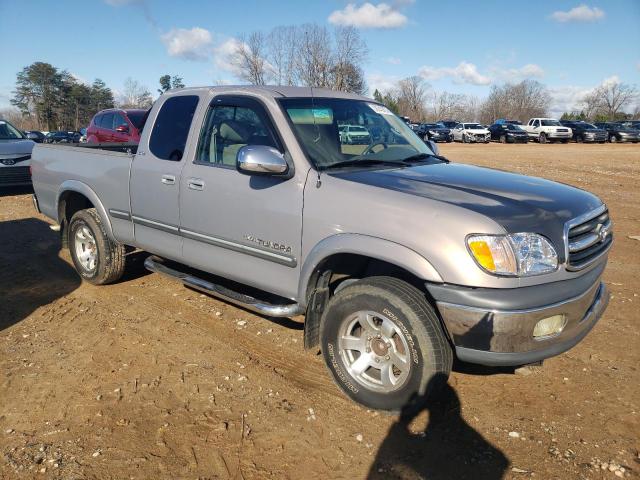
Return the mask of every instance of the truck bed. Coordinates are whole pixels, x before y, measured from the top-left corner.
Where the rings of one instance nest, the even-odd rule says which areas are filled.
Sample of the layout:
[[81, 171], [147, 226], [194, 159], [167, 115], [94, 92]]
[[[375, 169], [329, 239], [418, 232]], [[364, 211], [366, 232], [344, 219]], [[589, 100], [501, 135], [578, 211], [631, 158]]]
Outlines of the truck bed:
[[[131, 164], [138, 144], [36, 144], [32, 153], [32, 165], [34, 189], [37, 193], [39, 205], [42, 213], [59, 222], [58, 203], [61, 191], [66, 190], [78, 191], [102, 204], [104, 214], [111, 209], [129, 212], [129, 179]], [[83, 192], [88, 188], [90, 192]]]

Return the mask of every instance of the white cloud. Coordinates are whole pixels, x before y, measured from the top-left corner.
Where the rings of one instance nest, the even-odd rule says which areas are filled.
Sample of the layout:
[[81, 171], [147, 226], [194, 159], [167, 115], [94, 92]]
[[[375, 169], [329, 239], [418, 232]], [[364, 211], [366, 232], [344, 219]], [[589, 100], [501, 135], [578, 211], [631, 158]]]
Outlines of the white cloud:
[[387, 57], [385, 60], [385, 62], [393, 65], [398, 65], [402, 63], [401, 59], [396, 57]]
[[480, 74], [476, 65], [462, 60], [456, 67], [440, 67], [424, 66], [419, 69], [418, 74], [426, 80], [436, 80], [447, 77], [451, 77], [454, 83], [461, 84], [486, 85], [490, 84], [492, 80], [490, 77]]
[[591, 87], [578, 86], [572, 85], [557, 87], [550, 87], [549, 91], [551, 98], [550, 112], [555, 116], [559, 116], [564, 112], [569, 112], [581, 109], [584, 98], [591, 93], [597, 88], [601, 86], [608, 86], [614, 84], [620, 83], [620, 79], [616, 74], [606, 78], [598, 85]]
[[373, 73], [366, 76], [367, 85], [369, 86], [369, 92], [371, 96], [376, 89], [382, 92], [386, 92], [395, 89], [397, 85], [401, 78], [397, 76], [391, 76], [385, 75], [378, 73]]
[[502, 69], [494, 71], [494, 76], [502, 80], [509, 82], [515, 82], [530, 78], [544, 78], [545, 72], [543, 68], [536, 64], [527, 64], [519, 68]]
[[237, 67], [232, 63], [232, 58], [237, 51], [242, 42], [235, 38], [228, 38], [228, 39], [219, 44], [214, 48], [213, 55], [213, 60], [214, 64], [218, 69], [229, 72], [235, 75], [239, 73]]
[[333, 11], [328, 18], [329, 22], [336, 25], [349, 26], [360, 28], [380, 28], [387, 29], [398, 28], [404, 26], [408, 20], [406, 16], [399, 12], [392, 6], [385, 3], [379, 3], [377, 6], [367, 2], [359, 6], [354, 3], [349, 3], [344, 9]]
[[551, 16], [552, 19], [558, 22], [564, 23], [569, 22], [593, 22], [603, 18], [605, 15], [604, 11], [596, 7], [590, 7], [585, 4], [582, 4], [567, 11], [555, 11]]
[[213, 39], [211, 34], [208, 30], [198, 27], [194, 27], [190, 29], [173, 29], [166, 33], [161, 35], [162, 42], [164, 43], [170, 56], [177, 57], [189, 60], [205, 60], [210, 57]]

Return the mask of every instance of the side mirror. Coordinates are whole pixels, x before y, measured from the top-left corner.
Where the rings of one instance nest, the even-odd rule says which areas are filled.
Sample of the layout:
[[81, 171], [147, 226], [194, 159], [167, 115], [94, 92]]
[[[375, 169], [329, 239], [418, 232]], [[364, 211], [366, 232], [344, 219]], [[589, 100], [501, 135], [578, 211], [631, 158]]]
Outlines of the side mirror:
[[118, 125], [115, 129], [116, 132], [123, 133], [129, 133], [129, 127], [126, 125]]
[[289, 168], [283, 154], [273, 147], [262, 145], [248, 145], [241, 148], [238, 152], [236, 160], [236, 169], [242, 173], [264, 175], [282, 175], [287, 173]]

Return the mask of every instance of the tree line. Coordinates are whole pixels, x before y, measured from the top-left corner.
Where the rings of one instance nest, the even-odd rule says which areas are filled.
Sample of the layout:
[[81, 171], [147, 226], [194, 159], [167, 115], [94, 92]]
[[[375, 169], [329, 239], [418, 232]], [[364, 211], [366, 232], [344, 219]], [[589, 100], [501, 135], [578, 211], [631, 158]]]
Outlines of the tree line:
[[[500, 118], [504, 118], [526, 122], [531, 118], [548, 116], [552, 100], [549, 89], [540, 82], [529, 79], [514, 84], [510, 83], [492, 86], [487, 97], [481, 101], [475, 96], [433, 90], [420, 76], [413, 76], [401, 80], [392, 88], [381, 92], [376, 89], [373, 93], [374, 99], [384, 104], [397, 114], [408, 117], [414, 122], [431, 122], [450, 119], [465, 121], [477, 121], [484, 124], [489, 124]], [[575, 112], [567, 112], [562, 115], [561, 119], [577, 119], [589, 121], [605, 121], [626, 120], [640, 116], [640, 107], [636, 106], [634, 112], [626, 112], [638, 97], [637, 86], [611, 81], [603, 84], [590, 92], [581, 99], [582, 110]]]
[[[16, 86], [10, 101], [14, 108], [3, 111], [2, 116], [20, 128], [50, 131], [57, 130], [78, 130], [88, 125], [95, 114], [101, 110], [114, 107], [125, 108], [149, 108], [153, 102], [153, 98], [148, 88], [132, 78], [125, 79], [123, 90], [117, 95], [100, 79], [96, 79], [90, 84], [83, 82], [65, 70], [44, 62], [37, 62], [25, 67], [16, 76]], [[180, 76], [162, 75], [159, 80], [160, 87], [157, 92], [161, 94], [172, 88], [181, 88], [185, 86]]]

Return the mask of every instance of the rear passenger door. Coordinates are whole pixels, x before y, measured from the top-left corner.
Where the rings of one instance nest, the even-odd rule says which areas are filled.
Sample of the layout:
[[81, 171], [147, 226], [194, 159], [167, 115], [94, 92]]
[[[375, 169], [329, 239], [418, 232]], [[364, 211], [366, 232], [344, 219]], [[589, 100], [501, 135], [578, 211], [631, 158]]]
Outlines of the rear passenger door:
[[98, 141], [101, 143], [106, 142], [104, 143], [113, 142], [113, 132], [114, 112], [108, 112], [103, 114], [100, 122], [98, 136]]
[[182, 252], [182, 242], [179, 233], [179, 199], [180, 177], [186, 158], [190, 158], [193, 154], [189, 149], [188, 139], [199, 100], [199, 95], [184, 95], [169, 96], [160, 106], [154, 118], [149, 118], [150, 134], [145, 136], [140, 144], [132, 165], [130, 182], [131, 210], [136, 245], [148, 251], [180, 262]]
[[298, 261], [300, 257], [304, 176], [287, 179], [275, 177], [247, 175], [236, 170], [236, 155], [244, 145], [268, 145], [288, 155], [267, 110], [259, 100], [251, 97], [220, 95], [212, 100], [206, 113], [195, 154], [185, 165], [182, 175], [180, 197], [180, 227], [183, 238], [183, 250], [184, 262], [198, 268], [289, 298], [297, 295]]

